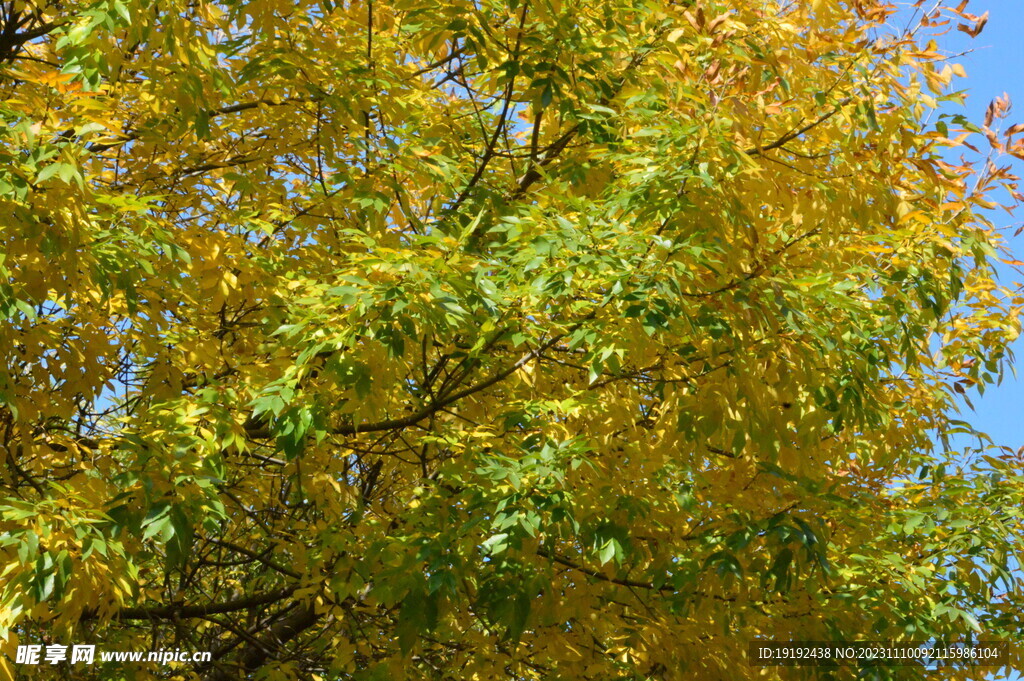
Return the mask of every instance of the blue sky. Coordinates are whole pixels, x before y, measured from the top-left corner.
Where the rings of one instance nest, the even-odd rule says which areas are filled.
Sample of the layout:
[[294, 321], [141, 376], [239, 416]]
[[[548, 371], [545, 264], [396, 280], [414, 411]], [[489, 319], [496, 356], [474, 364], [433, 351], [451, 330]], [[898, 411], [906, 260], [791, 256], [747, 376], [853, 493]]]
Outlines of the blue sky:
[[[1006, 91], [1015, 105], [1004, 126], [1024, 121], [1024, 9], [1024, 0], [972, 0], [967, 11], [977, 15], [989, 11], [989, 21], [980, 35], [972, 40], [956, 30], [942, 38], [940, 45], [946, 51], [973, 50], [956, 61], [964, 65], [968, 77], [958, 81], [960, 87], [966, 89], [968, 97], [961, 111], [973, 122], [981, 122], [989, 102]], [[1024, 415], [1019, 405], [1024, 405], [1024, 338], [1015, 344], [1016, 364], [1021, 365], [1020, 378], [1008, 373], [1001, 386], [989, 388], [982, 397], [970, 396], [976, 411], [964, 410], [965, 419], [993, 437], [996, 443], [1018, 447], [1024, 444]], [[1011, 216], [1002, 211], [992, 213], [991, 217], [998, 226], [1007, 228], [1007, 237], [1024, 223], [1024, 209]], [[1024, 233], [1019, 237], [1009, 239], [1017, 259], [1024, 260]], [[1007, 268], [1002, 275], [1004, 284], [1019, 283], [1022, 278]], [[1015, 161], [1018, 174], [1024, 175], [1024, 163]]]
[[[1006, 92], [1014, 103], [1014, 108], [1003, 127], [1024, 120], [1024, 0], [972, 0], [966, 11], [979, 15], [989, 11], [989, 20], [982, 33], [973, 40], [955, 30], [940, 39], [940, 48], [951, 53], [971, 50], [967, 55], [954, 59], [965, 67], [968, 78], [958, 82], [958, 87], [966, 89], [968, 96], [963, 108], [947, 107], [943, 110], [963, 113], [973, 122], [982, 122], [988, 102]], [[978, 429], [991, 435], [995, 442], [1016, 448], [1024, 444], [1024, 363], [1024, 338], [1015, 343], [1016, 364], [1020, 365], [1020, 377], [1008, 372], [1001, 385], [988, 388], [983, 396], [971, 395], [974, 411], [964, 407], [964, 418]], [[1016, 259], [1024, 260], [1024, 234], [1015, 238], [1011, 234], [1024, 223], [1024, 209], [1011, 216], [1001, 211], [992, 213], [990, 217], [998, 227], [1004, 227]], [[993, 675], [990, 681], [1024, 681], [1024, 676], [1018, 671], [1008, 675]], [[1007, 268], [1002, 273], [1003, 284], [1019, 284], [1022, 278]], [[1016, 162], [1016, 171], [1024, 176], [1024, 163]]]

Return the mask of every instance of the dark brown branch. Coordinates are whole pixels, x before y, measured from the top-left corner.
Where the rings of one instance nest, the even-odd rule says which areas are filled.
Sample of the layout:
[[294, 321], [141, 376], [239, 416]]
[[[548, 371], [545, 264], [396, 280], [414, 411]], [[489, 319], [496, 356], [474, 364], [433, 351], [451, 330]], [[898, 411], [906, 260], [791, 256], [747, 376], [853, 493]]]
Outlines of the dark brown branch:
[[418, 411], [406, 417], [398, 419], [390, 419], [374, 423], [358, 425], [354, 424], [344, 424], [334, 429], [334, 434], [347, 435], [399, 429], [413, 425], [432, 415], [438, 411], [466, 397], [481, 391], [496, 384], [514, 373], [563, 338], [565, 333], [552, 339], [537, 349], [525, 354], [513, 364], [482, 381], [461, 391], [449, 395], [442, 399], [427, 405]]
[[[319, 98], [303, 97], [282, 99], [278, 101], [266, 99], [261, 99], [208, 110], [205, 113], [208, 118], [212, 119], [218, 116], [241, 112], [264, 106], [269, 107], [275, 107], [319, 101]], [[86, 150], [92, 153], [100, 153], [138, 139], [139, 132], [133, 131], [124, 134], [121, 138], [114, 142], [91, 144], [86, 146]]]
[[847, 104], [853, 99], [848, 97], [835, 106], [832, 110], [820, 116], [814, 121], [804, 126], [785, 134], [774, 142], [762, 147], [755, 147], [745, 150], [744, 153], [750, 156], [760, 155], [767, 151], [779, 148], [832, 118]]
[[622, 586], [640, 588], [662, 592], [676, 592], [675, 588], [665, 585], [657, 588], [652, 582], [644, 582], [633, 580], [609, 577], [598, 571], [585, 567], [559, 555], [542, 548], [537, 550], [537, 554], [559, 564], [600, 580]]
[[464, 45], [456, 47], [446, 57], [429, 64], [413, 73], [408, 77], [412, 78], [417, 77], [425, 74], [435, 69], [446, 65], [466, 52], [466, 48]]
[[16, 12], [5, 17], [3, 27], [0, 31], [0, 62], [7, 62], [16, 59], [19, 52], [26, 43], [49, 34], [62, 25], [65, 22], [52, 22], [39, 24], [32, 28], [19, 32], [18, 30], [31, 20]]
[[[532, 163], [525, 173], [518, 179], [516, 186], [509, 198], [512, 202], [525, 196], [531, 186], [541, 178], [543, 169], [557, 159], [562, 152], [576, 136], [580, 128], [580, 123], [573, 126], [548, 147], [543, 159]], [[637, 52], [623, 70], [611, 94], [604, 97], [600, 100], [600, 105], [607, 105], [622, 88], [625, 84], [628, 74], [638, 68], [653, 50], [659, 38], [667, 31], [663, 28], [656, 32], [649, 46]], [[476, 243], [486, 229], [487, 225], [479, 225], [470, 238], [470, 243]]]
[[[737, 288], [743, 284], [759, 276], [767, 270], [770, 263], [766, 261], [762, 261], [754, 267], [751, 271], [746, 273], [741, 277], [710, 291], [698, 292], [681, 292], [679, 295], [690, 298], [707, 298]], [[793, 239], [771, 253], [771, 258], [778, 257], [793, 246], [819, 233], [821, 228], [819, 226]]]
[[[292, 595], [297, 587], [292, 586], [275, 591], [258, 594], [230, 601], [200, 605], [168, 605], [148, 607], [122, 608], [112, 615], [112, 619], [121, 620], [141, 620], [195, 618], [211, 615], [235, 612], [278, 602]], [[87, 610], [81, 615], [80, 620], [87, 621], [99, 618], [96, 610]]]
[[[509, 79], [503, 99], [503, 104], [493, 134], [488, 142], [480, 162], [476, 170], [462, 191], [449, 208], [450, 212], [455, 213], [481, 178], [494, 154], [496, 145], [507, 123], [507, 119], [511, 103], [518, 71]], [[513, 63], [518, 64], [520, 46], [528, 9], [528, 3], [524, 3], [515, 45], [513, 52]]]
[[[314, 625], [320, 619], [311, 604], [303, 604], [290, 614], [272, 624], [264, 635], [259, 638], [259, 644], [249, 647], [234, 666], [238, 667], [241, 672], [250, 673], [260, 668], [279, 650], [286, 644]], [[218, 665], [206, 678], [210, 681], [226, 681], [234, 677], [227, 671], [227, 665]]]

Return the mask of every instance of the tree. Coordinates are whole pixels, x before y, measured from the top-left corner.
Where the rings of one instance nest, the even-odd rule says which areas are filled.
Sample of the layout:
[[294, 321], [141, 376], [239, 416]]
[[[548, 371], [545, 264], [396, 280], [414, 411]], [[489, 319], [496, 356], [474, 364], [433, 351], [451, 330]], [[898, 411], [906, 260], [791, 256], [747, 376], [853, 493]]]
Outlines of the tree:
[[882, 0], [483, 1], [254, 2], [15, 1], [2, 4], [0, 198], [3, 216], [0, 430], [3, 440], [0, 624], [9, 679], [18, 643], [96, 643], [99, 650], [211, 650], [211, 663], [115, 663], [31, 668], [32, 678], [120, 679], [740, 679], [763, 673], [743, 662], [749, 640], [988, 638], [1020, 642], [1021, 456], [982, 439], [977, 450], [955, 451], [948, 438], [973, 430], [957, 417], [957, 397], [998, 381], [1019, 328], [1020, 299], [995, 280], [996, 260], [1012, 260], [983, 210], [1019, 193], [1005, 156], [1021, 156], [1020, 125], [999, 131], [1010, 102], [997, 99], [982, 126], [935, 110], [963, 74], [932, 38], [955, 25], [974, 36], [985, 23], [961, 5], [900, 13]]

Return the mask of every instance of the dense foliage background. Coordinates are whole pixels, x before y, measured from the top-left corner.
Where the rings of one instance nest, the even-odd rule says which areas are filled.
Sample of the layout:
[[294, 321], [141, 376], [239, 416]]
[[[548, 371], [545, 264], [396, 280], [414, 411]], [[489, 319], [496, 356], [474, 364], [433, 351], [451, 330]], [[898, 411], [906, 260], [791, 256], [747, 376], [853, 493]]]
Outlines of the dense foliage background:
[[[792, 677], [794, 670], [758, 669], [744, 662], [749, 639], [877, 640], [975, 636], [1020, 642], [1021, 455], [1005, 447], [950, 452], [947, 438], [971, 429], [956, 417], [954, 399], [998, 380], [1018, 331], [1020, 299], [993, 280], [996, 259], [1016, 264], [980, 210], [1019, 193], [1005, 159], [1023, 150], [1005, 99], [993, 102], [984, 122], [933, 113], [962, 72], [932, 38], [955, 27], [974, 36], [985, 24], [962, 4], [900, 13], [882, 0], [453, 0], [238, 2], [21, 0], [0, 5], [0, 272], [0, 442], [0, 576], [0, 676], [14, 677], [17, 644], [92, 642], [105, 650], [209, 649], [212, 665], [46, 665], [20, 670], [28, 679], [727, 679]], [[906, 667], [878, 673], [923, 679], [922, 670]], [[959, 669], [938, 676], [983, 678], [981, 671]]]

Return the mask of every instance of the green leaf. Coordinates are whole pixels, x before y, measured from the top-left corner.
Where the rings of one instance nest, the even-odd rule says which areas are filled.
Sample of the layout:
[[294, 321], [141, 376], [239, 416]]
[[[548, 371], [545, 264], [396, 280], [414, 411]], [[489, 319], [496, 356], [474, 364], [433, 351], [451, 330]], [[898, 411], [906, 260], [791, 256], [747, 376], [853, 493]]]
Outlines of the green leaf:
[[61, 163], [52, 163], [41, 170], [36, 177], [36, 182], [40, 183], [44, 182], [60, 172], [65, 165]]

